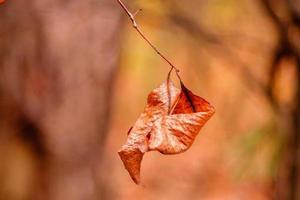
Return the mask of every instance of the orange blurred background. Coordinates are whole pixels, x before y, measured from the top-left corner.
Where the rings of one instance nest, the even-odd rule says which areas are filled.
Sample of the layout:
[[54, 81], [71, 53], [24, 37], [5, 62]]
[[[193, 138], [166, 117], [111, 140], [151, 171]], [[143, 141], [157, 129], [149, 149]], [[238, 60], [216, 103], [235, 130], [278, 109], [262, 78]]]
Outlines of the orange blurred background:
[[[133, 125], [146, 104], [147, 94], [165, 80], [170, 67], [153, 51], [131, 26], [131, 22], [116, 1], [101, 0], [77, 1], [43, 1], [20, 2], [11, 0], [0, 5], [0, 68], [1, 72], [0, 107], [1, 116], [0, 145], [0, 200], [43, 199], [100, 199], [183, 200], [187, 199], [222, 200], [248, 199], [263, 200], [273, 199], [294, 200], [300, 198], [299, 194], [300, 96], [299, 82], [300, 54], [300, 22], [300, 2], [284, 0], [229, 0], [191, 1], [157, 0], [123, 1], [131, 11], [144, 9], [136, 15], [137, 22], [146, 35], [179, 69], [184, 82], [194, 93], [207, 99], [216, 109], [216, 113], [203, 128], [190, 149], [185, 153], [168, 156], [153, 151], [144, 156], [141, 172], [142, 186], [135, 186], [116, 152], [126, 141], [128, 129]], [[173, 81], [178, 84], [178, 79], [174, 76]]]

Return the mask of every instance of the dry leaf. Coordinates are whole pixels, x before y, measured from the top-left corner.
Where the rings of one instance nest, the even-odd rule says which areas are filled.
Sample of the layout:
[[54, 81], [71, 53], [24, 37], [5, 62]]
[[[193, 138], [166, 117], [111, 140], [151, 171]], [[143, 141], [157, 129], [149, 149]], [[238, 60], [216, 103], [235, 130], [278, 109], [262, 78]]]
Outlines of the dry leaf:
[[195, 95], [184, 86], [181, 81], [181, 90], [175, 87], [173, 83], [168, 77], [167, 81], [151, 92], [148, 96], [147, 105], [144, 111], [140, 116], [133, 127], [129, 130], [126, 144], [122, 146], [121, 150], [118, 152], [123, 162], [131, 177], [137, 185], [140, 181], [140, 169], [143, 156], [147, 151], [156, 150], [164, 154], [177, 154], [185, 151], [190, 147], [201, 128], [214, 113], [214, 108], [206, 101], [202, 98]]

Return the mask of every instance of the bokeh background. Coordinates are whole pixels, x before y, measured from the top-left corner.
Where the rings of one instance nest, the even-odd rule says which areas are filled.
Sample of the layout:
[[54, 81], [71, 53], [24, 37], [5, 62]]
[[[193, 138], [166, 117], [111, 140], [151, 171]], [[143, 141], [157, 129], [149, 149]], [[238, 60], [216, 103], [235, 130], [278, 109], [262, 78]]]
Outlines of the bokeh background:
[[0, 3], [0, 200], [91, 200], [106, 199], [127, 200], [131, 199], [152, 200], [199, 200], [267, 200], [271, 199], [288, 200], [300, 200], [299, 166], [300, 159], [300, 0], [294, 0], [129, 0], [123, 1], [132, 12], [143, 8], [136, 16], [139, 25], [146, 35], [179, 69], [184, 83], [195, 93], [205, 98], [215, 106], [216, 113], [201, 131], [191, 148], [183, 154], [167, 156], [154, 152], [146, 153], [142, 165], [142, 186], [134, 185], [117, 154], [118, 150], [125, 141], [129, 127], [133, 125], [146, 103], [147, 94], [165, 80], [170, 67], [145, 43], [132, 27], [129, 19], [115, 0], [88, 0], [84, 1], [34, 0], [29, 1], [7, 0]]

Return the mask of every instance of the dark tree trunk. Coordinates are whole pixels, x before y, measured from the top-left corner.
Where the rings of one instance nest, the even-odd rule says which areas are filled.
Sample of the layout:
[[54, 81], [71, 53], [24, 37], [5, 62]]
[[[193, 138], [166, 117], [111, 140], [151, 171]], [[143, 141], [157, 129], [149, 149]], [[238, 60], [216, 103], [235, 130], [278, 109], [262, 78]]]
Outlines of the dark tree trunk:
[[289, 197], [288, 199], [292, 200], [296, 200], [300, 198], [300, 187], [299, 180], [300, 176], [299, 172], [300, 162], [300, 113], [300, 58], [296, 58], [297, 68], [297, 74], [298, 82], [296, 88], [295, 107], [293, 111], [293, 113], [292, 132], [290, 138], [290, 146], [289, 144], [291, 159], [291, 168], [289, 176], [289, 181], [290, 179], [289, 186], [290, 190], [289, 193]]
[[[1, 128], [1, 142], [10, 142], [13, 137], [26, 144], [34, 155], [36, 164], [35, 172], [31, 180], [27, 180], [32, 186], [22, 199], [90, 200], [97, 199], [103, 199], [103, 191], [98, 168], [101, 163], [101, 151], [107, 130], [111, 97], [111, 88], [117, 64], [118, 52], [119, 9], [114, 1], [106, 0], [70, 1], [48, 0], [38, 0], [28, 1], [10, 0], [0, 5], [0, 112], [0, 121], [5, 129]], [[6, 199], [19, 199], [12, 193], [0, 191], [0, 196]]]
[[289, 16], [289, 20], [284, 20], [276, 13], [275, 4], [276, 1], [266, 0], [260, 0], [266, 13], [274, 25], [278, 34], [278, 43], [274, 55], [269, 76], [271, 77], [268, 86], [269, 90], [267, 92], [268, 96], [270, 96], [271, 102], [276, 102], [275, 97], [271, 94], [274, 88], [275, 76], [279, 69], [280, 63], [284, 58], [291, 58], [295, 60], [295, 65], [297, 72], [296, 94], [294, 100], [294, 105], [290, 108], [291, 112], [289, 112], [291, 122], [286, 122], [286, 119], [281, 119], [282, 122], [289, 124], [285, 127], [290, 127], [287, 132], [289, 132], [287, 139], [287, 146], [283, 160], [284, 163], [280, 173], [278, 181], [278, 199], [297, 200], [300, 198], [300, 186], [299, 182], [300, 176], [299, 172], [300, 164], [300, 155], [299, 151], [300, 145], [300, 52], [298, 42], [298, 36], [300, 28], [300, 14], [296, 8], [296, 1], [290, 0], [284, 0], [284, 7], [283, 11]]

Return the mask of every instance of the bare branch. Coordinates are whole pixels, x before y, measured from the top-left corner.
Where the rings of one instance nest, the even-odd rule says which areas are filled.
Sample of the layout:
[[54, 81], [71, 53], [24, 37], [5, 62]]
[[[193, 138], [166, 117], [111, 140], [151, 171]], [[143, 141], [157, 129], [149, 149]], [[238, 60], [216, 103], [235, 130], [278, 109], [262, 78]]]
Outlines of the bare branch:
[[157, 54], [171, 66], [171, 72], [174, 68], [176, 73], [176, 74], [180, 81], [181, 81], [181, 79], [179, 75], [179, 69], [168, 60], [157, 48], [145, 35], [138, 26], [138, 25], [135, 19], [135, 15], [141, 10], [139, 10], [134, 14], [133, 15], [121, 0], [117, 0], [120, 5], [123, 9], [130, 19], [132, 23], [133, 27], [139, 34], [151, 47]]

